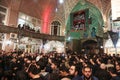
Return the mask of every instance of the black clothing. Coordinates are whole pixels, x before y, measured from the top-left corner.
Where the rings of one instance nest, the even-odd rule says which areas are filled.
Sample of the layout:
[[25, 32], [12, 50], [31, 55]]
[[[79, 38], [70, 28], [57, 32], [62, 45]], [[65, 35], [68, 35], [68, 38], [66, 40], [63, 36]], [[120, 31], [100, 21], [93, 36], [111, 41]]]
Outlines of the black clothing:
[[98, 80], [98, 78], [94, 76], [92, 76], [88, 79], [83, 75], [84, 76], [80, 76], [82, 77], [78, 80]]
[[107, 71], [103, 69], [100, 69], [96, 71], [95, 76], [100, 80], [110, 80], [110, 75]]
[[116, 76], [114, 77], [113, 77], [109, 80], [120, 80], [120, 77]]
[[120, 77], [120, 71], [116, 73], [118, 74], [117, 75]]
[[[40, 67], [36, 67], [38, 66], [36, 64], [32, 64], [29, 69], [28, 71], [28, 75], [30, 72], [35, 75], [39, 74], [41, 70], [40, 71]], [[40, 76], [39, 78], [31, 79], [32, 80], [41, 80]]]

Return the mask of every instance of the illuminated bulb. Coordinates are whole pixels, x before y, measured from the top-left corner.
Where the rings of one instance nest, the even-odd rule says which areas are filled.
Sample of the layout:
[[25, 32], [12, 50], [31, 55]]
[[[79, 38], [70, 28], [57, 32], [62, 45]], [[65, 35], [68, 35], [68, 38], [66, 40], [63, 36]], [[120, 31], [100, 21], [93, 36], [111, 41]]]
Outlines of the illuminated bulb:
[[63, 0], [59, 0], [59, 2], [61, 5], [64, 1]]

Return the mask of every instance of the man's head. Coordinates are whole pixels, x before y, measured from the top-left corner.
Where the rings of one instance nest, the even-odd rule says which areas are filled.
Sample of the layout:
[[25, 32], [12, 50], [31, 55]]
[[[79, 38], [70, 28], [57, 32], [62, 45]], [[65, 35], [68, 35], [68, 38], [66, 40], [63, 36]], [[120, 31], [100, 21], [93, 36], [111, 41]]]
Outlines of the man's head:
[[75, 67], [76, 66], [72, 65], [69, 70], [70, 74], [70, 75], [74, 75], [75, 73]]
[[120, 61], [117, 61], [117, 63], [115, 67], [118, 73], [120, 70]]
[[70, 75], [76, 76], [77, 74], [78, 76], [81, 68], [79, 64], [72, 64], [70, 67], [69, 71]]
[[64, 65], [63, 65], [59, 68], [60, 72], [60, 76], [67, 76], [69, 73], [69, 69]]
[[116, 71], [117, 70], [113, 67], [109, 67], [111, 68], [108, 68], [108, 72], [109, 72], [111, 76], [113, 76], [117, 74]]
[[90, 78], [92, 74], [92, 68], [88, 66], [84, 67], [83, 67], [82, 71], [83, 75], [87, 78]]
[[63, 78], [60, 80], [72, 80], [68, 78], [67, 78]]
[[116, 65], [116, 67], [115, 67], [117, 71], [120, 71], [120, 65]]
[[105, 70], [106, 68], [106, 66], [103, 62], [101, 65], [100, 63], [100, 68]]

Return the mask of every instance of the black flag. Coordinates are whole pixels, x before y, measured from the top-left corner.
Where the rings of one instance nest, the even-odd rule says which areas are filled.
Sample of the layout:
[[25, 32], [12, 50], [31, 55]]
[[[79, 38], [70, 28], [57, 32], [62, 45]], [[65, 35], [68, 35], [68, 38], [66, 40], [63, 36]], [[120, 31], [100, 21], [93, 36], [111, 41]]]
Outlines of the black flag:
[[108, 31], [109, 34], [113, 43], [115, 48], [116, 48], [117, 40], [118, 42], [119, 34], [116, 32]]

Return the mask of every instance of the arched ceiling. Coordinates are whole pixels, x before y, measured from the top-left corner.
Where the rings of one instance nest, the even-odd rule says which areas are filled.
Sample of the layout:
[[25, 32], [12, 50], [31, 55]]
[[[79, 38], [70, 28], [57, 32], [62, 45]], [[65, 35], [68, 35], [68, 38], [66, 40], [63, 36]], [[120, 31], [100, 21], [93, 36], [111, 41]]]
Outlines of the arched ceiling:
[[56, 0], [46, 0], [48, 1], [44, 0], [0, 0], [0, 4], [4, 5], [4, 6], [8, 7], [12, 5], [16, 4], [16, 2], [19, 2], [20, 6], [19, 7], [19, 11], [23, 12], [32, 16], [40, 18], [40, 19], [44, 17], [42, 16], [48, 12], [49, 14], [47, 15], [52, 16], [55, 12], [55, 10], [57, 6], [58, 1]]
[[[48, 15], [48, 17], [52, 16], [54, 14], [56, 6], [57, 6], [57, 0], [46, 0], [48, 1], [44, 0], [30, 0], [32, 1], [28, 0], [21, 0], [20, 11], [25, 12], [25, 14], [27, 10], [28, 14], [33, 13], [30, 15], [33, 15], [39, 17], [41, 20], [44, 16], [45, 18], [45, 15]], [[28, 10], [29, 8], [29, 12]]]
[[[76, 5], [79, 0], [64, 0], [64, 3], [63, 4], [59, 4], [58, 1], [59, 0], [17, 0], [20, 2], [19, 10], [22, 12], [26, 12], [24, 13], [29, 14], [31, 15], [39, 18], [42, 19], [46, 17], [47, 17], [49, 20], [54, 19], [54, 17], [61, 19], [61, 21], [65, 22], [69, 14], [75, 5]], [[109, 11], [111, 6], [110, 7], [111, 0], [86, 0], [87, 1], [88, 1], [95, 5], [101, 12], [103, 16], [107, 16], [108, 12]], [[10, 4], [10, 1], [12, 1], [11, 5], [15, 4], [14, 3], [14, 1], [18, 1], [16, 0], [0, 0], [0, 4], [5, 5], [7, 8]], [[58, 8], [58, 12], [55, 12], [55, 9]], [[85, 1], [83, 0], [82, 0], [80, 1]]]
[[[111, 0], [85, 0], [95, 5], [101, 12], [103, 16], [107, 16], [108, 13], [111, 8]], [[66, 13], [65, 13], [67, 17], [68, 17], [68, 16], [70, 12], [74, 7], [77, 3], [79, 1], [85, 1], [83, 0], [74, 0], [72, 3], [71, 0], [65, 0], [65, 9]]]

